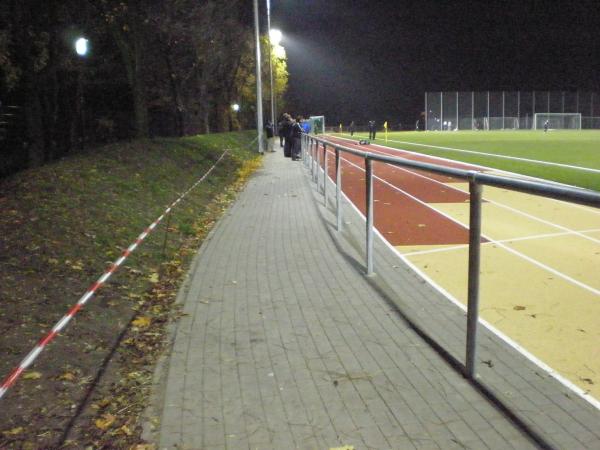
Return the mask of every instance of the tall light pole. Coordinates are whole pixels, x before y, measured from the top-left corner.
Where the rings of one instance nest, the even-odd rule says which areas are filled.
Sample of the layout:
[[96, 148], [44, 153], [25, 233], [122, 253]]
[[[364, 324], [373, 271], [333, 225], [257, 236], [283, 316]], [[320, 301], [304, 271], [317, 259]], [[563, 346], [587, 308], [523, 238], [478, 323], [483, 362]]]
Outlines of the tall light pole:
[[263, 137], [263, 128], [262, 93], [261, 70], [261, 54], [260, 49], [259, 28], [258, 5], [258, 0], [253, 0], [254, 11], [255, 33], [256, 55], [256, 106], [257, 122], [258, 144], [258, 151], [260, 154], [264, 154]]
[[[76, 115], [79, 121], [79, 130], [80, 148], [84, 150], [85, 144], [85, 112], [83, 84], [83, 62], [80, 61], [77, 66], [78, 67], [76, 93]], [[89, 48], [87, 39], [83, 37], [79, 37], [74, 44], [75, 51], [79, 57], [83, 58], [88, 54]], [[72, 129], [72, 140], [75, 136], [75, 132]]]
[[[270, 54], [274, 53], [276, 58], [281, 58], [281, 51], [278, 55], [278, 50], [283, 48], [279, 46], [282, 36], [281, 30], [276, 29], [269, 29], [269, 41], [270, 43], [269, 48]], [[271, 73], [271, 111], [273, 124], [275, 124], [275, 118], [277, 117], [276, 110], [276, 86], [274, 85], [273, 78], [272, 67], [270, 66]], [[270, 58], [270, 64], [272, 64], [272, 55]]]
[[270, 0], [266, 0], [267, 6], [267, 27], [269, 39], [269, 60], [270, 82], [270, 90], [271, 112], [271, 123], [275, 129], [275, 106], [274, 95], [275, 97], [273, 82], [272, 54], [272, 49], [271, 32], [270, 9]]

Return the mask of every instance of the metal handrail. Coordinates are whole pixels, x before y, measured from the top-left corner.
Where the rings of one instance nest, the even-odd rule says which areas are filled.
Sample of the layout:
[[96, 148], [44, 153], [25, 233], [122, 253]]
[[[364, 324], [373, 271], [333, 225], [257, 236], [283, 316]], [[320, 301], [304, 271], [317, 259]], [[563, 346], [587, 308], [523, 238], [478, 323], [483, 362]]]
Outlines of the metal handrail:
[[319, 172], [321, 168], [320, 149], [323, 149], [323, 188], [324, 202], [327, 207], [327, 147], [335, 150], [336, 188], [336, 202], [337, 230], [341, 232], [342, 224], [341, 198], [342, 184], [340, 156], [341, 151], [363, 158], [365, 162], [366, 220], [366, 275], [374, 275], [373, 258], [373, 173], [372, 162], [377, 161], [397, 166], [417, 169], [462, 179], [468, 180], [470, 193], [468, 282], [467, 325], [465, 375], [471, 379], [475, 378], [477, 341], [477, 326], [479, 322], [479, 295], [482, 191], [484, 185], [504, 188], [516, 191], [593, 207], [600, 208], [600, 192], [547, 182], [516, 179], [508, 177], [455, 168], [362, 151], [331, 142], [325, 139], [305, 134], [302, 140], [302, 151], [305, 162], [310, 165], [312, 178], [319, 188]]

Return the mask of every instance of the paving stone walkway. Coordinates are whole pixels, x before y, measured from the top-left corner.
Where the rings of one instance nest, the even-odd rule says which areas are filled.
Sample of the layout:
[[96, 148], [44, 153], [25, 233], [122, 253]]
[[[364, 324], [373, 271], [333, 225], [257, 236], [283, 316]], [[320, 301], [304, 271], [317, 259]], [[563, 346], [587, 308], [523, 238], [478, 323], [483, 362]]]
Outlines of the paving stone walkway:
[[200, 248], [187, 283], [180, 294], [184, 314], [173, 329], [173, 344], [157, 376], [154, 428], [145, 434], [161, 449], [328, 449], [348, 445], [358, 449], [527, 449], [540, 447], [498, 408], [423, 340], [363, 273], [359, 261], [343, 253], [332, 237], [331, 223], [324, 219], [315, 187], [301, 162], [292, 162], [279, 152], [265, 155], [263, 168], [257, 173]]

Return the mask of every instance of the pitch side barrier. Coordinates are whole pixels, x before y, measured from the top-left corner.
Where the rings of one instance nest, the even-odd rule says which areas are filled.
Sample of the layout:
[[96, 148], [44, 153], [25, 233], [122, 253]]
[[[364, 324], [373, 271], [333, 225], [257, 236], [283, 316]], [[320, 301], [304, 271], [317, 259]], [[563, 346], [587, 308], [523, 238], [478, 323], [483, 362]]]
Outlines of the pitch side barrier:
[[338, 231], [342, 230], [342, 211], [341, 207], [342, 185], [340, 154], [347, 153], [364, 158], [366, 176], [365, 180], [366, 194], [366, 236], [365, 251], [367, 275], [373, 275], [373, 240], [374, 236], [373, 213], [373, 161], [381, 162], [397, 166], [422, 170], [469, 181], [470, 198], [468, 280], [467, 326], [465, 376], [474, 380], [477, 345], [477, 327], [479, 320], [479, 290], [482, 190], [484, 185], [498, 187], [582, 205], [600, 208], [600, 192], [550, 183], [522, 180], [433, 164], [367, 152], [332, 143], [322, 138], [304, 134], [302, 140], [302, 154], [305, 165], [310, 168], [313, 181], [317, 183], [319, 189], [323, 194], [326, 207], [328, 199], [327, 184], [329, 159], [326, 149], [333, 149], [335, 153], [335, 186], [336, 222]]

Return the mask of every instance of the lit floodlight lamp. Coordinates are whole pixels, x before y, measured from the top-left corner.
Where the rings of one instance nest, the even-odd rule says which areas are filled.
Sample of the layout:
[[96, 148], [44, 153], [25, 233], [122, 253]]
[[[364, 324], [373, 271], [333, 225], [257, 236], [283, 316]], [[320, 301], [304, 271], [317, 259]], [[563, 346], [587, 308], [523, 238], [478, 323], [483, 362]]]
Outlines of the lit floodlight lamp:
[[236, 103], [235, 103], [231, 105], [231, 107], [234, 112], [238, 112], [240, 109], [240, 105]]
[[81, 37], [76, 40], [75, 45], [75, 50], [77, 54], [81, 56], [85, 56], [87, 54], [88, 50], [88, 40], [82, 37]]
[[286, 52], [284, 47], [280, 45], [276, 45], [275, 47], [274, 45], [273, 52], [274, 56], [279, 59], [285, 59], [286, 57]]
[[282, 39], [282, 32], [278, 29], [270, 29], [269, 32], [269, 37], [271, 45], [276, 46], [278, 46]]

